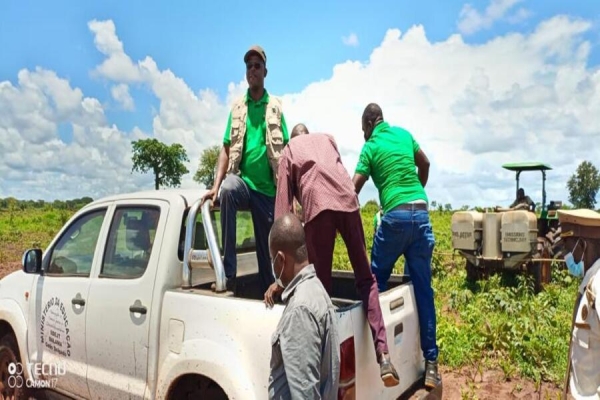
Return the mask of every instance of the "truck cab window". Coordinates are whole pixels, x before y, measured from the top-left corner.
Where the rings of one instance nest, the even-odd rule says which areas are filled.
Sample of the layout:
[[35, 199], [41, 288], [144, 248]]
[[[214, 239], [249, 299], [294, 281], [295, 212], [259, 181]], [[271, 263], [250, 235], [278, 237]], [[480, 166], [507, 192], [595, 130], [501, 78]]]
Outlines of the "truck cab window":
[[104, 256], [100, 276], [104, 277], [129, 279], [141, 277], [146, 270], [152, 250], [160, 213], [159, 208], [149, 207], [119, 207], [115, 212], [111, 225]]
[[80, 276], [89, 277], [97, 242], [106, 211], [106, 209], [100, 209], [84, 215], [79, 218], [72, 223], [60, 238], [52, 250], [49, 263], [46, 272], [53, 275], [74, 276]]
[[[237, 214], [236, 229], [236, 250], [238, 254], [253, 252], [256, 250], [256, 246], [252, 216], [250, 211], [243, 211], [239, 210]], [[216, 231], [216, 233], [221, 253], [223, 252], [221, 238], [221, 232]], [[216, 211], [214, 214], [214, 218], [219, 222], [218, 224], [214, 223], [212, 224], [215, 225], [220, 226], [220, 212]]]
[[[256, 251], [256, 246], [251, 212], [239, 210], [237, 215], [236, 234], [236, 249], [238, 254], [247, 253]], [[198, 250], [208, 250], [208, 243], [201, 214], [199, 211], [196, 220], [194, 241], [193, 245], [193, 249]], [[220, 214], [220, 210], [215, 210], [211, 212], [211, 221], [216, 238], [221, 254], [223, 254], [221, 231]], [[178, 253], [179, 260], [183, 262], [183, 257], [186, 229], [187, 213], [185, 213], [180, 234]]]

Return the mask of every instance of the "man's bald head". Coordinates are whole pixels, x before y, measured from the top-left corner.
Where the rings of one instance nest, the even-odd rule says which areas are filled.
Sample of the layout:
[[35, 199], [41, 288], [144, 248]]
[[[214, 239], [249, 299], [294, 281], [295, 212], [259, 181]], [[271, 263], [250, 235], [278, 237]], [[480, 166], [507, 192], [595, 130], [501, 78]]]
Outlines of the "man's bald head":
[[291, 134], [291, 138], [301, 135], [310, 133], [309, 132], [307, 128], [304, 124], [300, 123], [293, 127]]
[[363, 121], [369, 121], [373, 123], [375, 123], [378, 119], [383, 120], [383, 113], [381, 108], [378, 104], [374, 103], [369, 103], [366, 107], [363, 113]]
[[362, 118], [362, 128], [364, 135], [365, 141], [369, 139], [372, 134], [375, 127], [378, 123], [383, 122], [383, 115], [381, 107], [375, 103], [369, 103], [366, 107], [363, 113]]
[[304, 229], [298, 217], [291, 213], [288, 213], [275, 220], [272, 226], [269, 237], [269, 244], [272, 255], [280, 251], [293, 257], [295, 261], [299, 263], [307, 260], [307, 255], [305, 235]]

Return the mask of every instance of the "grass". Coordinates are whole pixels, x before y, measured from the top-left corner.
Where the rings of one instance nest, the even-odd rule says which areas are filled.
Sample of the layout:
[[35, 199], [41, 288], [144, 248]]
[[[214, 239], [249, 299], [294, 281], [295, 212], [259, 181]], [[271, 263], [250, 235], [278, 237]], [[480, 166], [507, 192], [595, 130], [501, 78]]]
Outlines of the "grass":
[[[437, 333], [441, 364], [456, 369], [468, 366], [475, 374], [491, 368], [501, 370], [507, 380], [518, 376], [529, 378], [538, 383], [546, 381], [561, 385], [566, 368], [571, 314], [579, 280], [572, 279], [564, 270], [554, 269], [552, 283], [540, 294], [534, 296], [532, 283], [526, 276], [507, 273], [499, 274], [473, 284], [467, 284], [463, 260], [458, 256], [452, 257], [450, 224], [451, 212], [433, 210], [430, 214], [436, 240], [436, 246], [432, 264], [437, 320]], [[46, 247], [53, 237], [74, 212], [50, 209], [43, 210], [0, 210], [0, 262], [10, 262], [19, 261], [24, 249], [30, 247]], [[373, 236], [373, 218], [376, 208], [366, 205], [362, 211], [368, 253], [370, 253]], [[351, 269], [343, 241], [337, 237], [334, 256], [334, 269]], [[243, 215], [238, 222], [238, 246], [245, 238], [253, 236], [249, 215]], [[402, 257], [395, 266], [395, 272], [403, 273], [403, 262]]]

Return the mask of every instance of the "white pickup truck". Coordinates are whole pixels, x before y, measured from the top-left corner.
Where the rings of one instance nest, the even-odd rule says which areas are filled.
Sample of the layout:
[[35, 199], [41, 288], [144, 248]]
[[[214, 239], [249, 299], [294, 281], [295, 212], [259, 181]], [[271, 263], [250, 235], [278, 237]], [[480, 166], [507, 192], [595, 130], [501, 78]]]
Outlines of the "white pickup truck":
[[[160, 190], [119, 195], [97, 200], [78, 211], [63, 227], [44, 252], [40, 249], [28, 249], [23, 256], [23, 270], [14, 272], [0, 281], [0, 391], [24, 399], [34, 387], [40, 396], [55, 398], [97, 399], [267, 399], [271, 338], [283, 310], [283, 304], [268, 310], [258, 288], [256, 259], [252, 223], [249, 211], [238, 213], [238, 281], [235, 293], [227, 291], [221, 255], [219, 210], [207, 202], [201, 207], [198, 200], [203, 193], [197, 190]], [[341, 353], [340, 399], [395, 399], [419, 388], [425, 370], [419, 344], [418, 324], [412, 285], [407, 278], [400, 275], [392, 277], [389, 290], [380, 294], [381, 307], [386, 325], [391, 357], [401, 378], [398, 386], [385, 388], [380, 378], [370, 331], [354, 286], [353, 273], [334, 272], [333, 299], [339, 317]], [[428, 396], [441, 397], [441, 386]]]

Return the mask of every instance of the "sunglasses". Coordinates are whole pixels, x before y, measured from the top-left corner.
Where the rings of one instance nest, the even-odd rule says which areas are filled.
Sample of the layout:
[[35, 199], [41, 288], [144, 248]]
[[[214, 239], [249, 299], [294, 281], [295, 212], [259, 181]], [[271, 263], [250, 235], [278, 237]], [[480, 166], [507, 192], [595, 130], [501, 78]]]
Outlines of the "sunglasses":
[[257, 70], [261, 69], [261, 68], [263, 64], [259, 62], [255, 62], [253, 63], [247, 63], [246, 66], [247, 70], [251, 70], [253, 68]]

